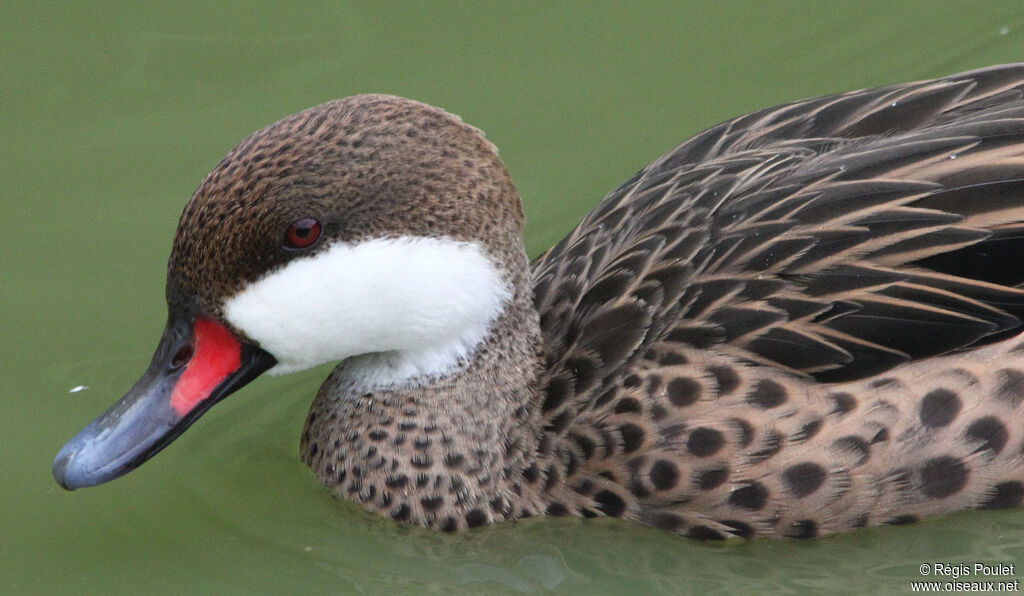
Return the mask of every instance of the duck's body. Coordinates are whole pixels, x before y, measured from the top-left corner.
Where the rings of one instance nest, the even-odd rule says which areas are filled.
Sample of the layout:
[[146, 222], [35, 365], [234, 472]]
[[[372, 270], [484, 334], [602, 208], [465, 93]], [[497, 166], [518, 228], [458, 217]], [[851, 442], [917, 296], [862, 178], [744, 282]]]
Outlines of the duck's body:
[[[304, 430], [301, 454], [324, 485], [372, 510], [401, 521], [450, 530], [536, 514], [627, 517], [697, 538], [818, 535], [965, 509], [1019, 505], [1024, 495], [1024, 343], [1019, 336], [1024, 312], [1024, 193], [1024, 66], [1006, 66], [930, 81], [814, 99], [750, 114], [715, 127], [667, 154], [608, 196], [567, 238], [530, 265], [522, 248], [519, 196], [494, 150], [475, 129], [434, 108], [392, 96], [360, 96], [325, 104], [273, 124], [238, 145], [202, 184], [182, 216], [167, 276], [171, 321], [150, 371], [120, 403], [67, 445], [54, 464], [58, 481], [70, 488], [102, 482], [142, 463], [221, 397], [269, 366], [284, 372], [342, 359], [318, 393]], [[137, 402], [160, 415], [171, 431], [148, 430], [125, 448]], [[206, 364], [223, 350], [237, 357], [226, 364]], [[188, 375], [200, 379], [192, 394], [182, 388]]]

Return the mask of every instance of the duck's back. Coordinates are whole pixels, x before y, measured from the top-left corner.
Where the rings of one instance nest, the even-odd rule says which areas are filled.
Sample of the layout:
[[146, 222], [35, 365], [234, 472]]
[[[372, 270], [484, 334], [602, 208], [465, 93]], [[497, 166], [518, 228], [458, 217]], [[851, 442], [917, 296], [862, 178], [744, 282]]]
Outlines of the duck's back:
[[[561, 471], [578, 507], [643, 517], [652, 523], [705, 532], [814, 534], [846, 524], [896, 520], [907, 502], [911, 517], [931, 511], [921, 498], [908, 498], [898, 487], [927, 497], [930, 474], [977, 476], [973, 463], [951, 454], [955, 466], [927, 448], [943, 431], [965, 436], [963, 453], [998, 455], [988, 438], [1020, 439], [1001, 423], [1020, 399], [1002, 399], [1013, 407], [990, 421], [954, 421], [964, 402], [985, 402], [1015, 378], [1013, 361], [986, 370], [982, 361], [1009, 350], [1024, 318], [1024, 268], [1017, 266], [1024, 251], [1024, 65], [1010, 65], [921, 82], [807, 100], [748, 114], [710, 129], [663, 156], [606, 197], [568, 237], [534, 262], [536, 298], [545, 344], [544, 408], [549, 434], [566, 439]], [[905, 475], [864, 455], [914, 447], [907, 433], [918, 433], [919, 460]], [[989, 504], [1011, 480], [992, 476], [954, 508]], [[870, 397], [896, 408], [895, 414], [841, 419]], [[938, 378], [952, 369], [964, 369], [965, 381], [907, 391], [916, 377]], [[802, 497], [824, 512], [818, 520], [778, 512]], [[717, 519], [701, 524], [670, 516], [669, 502]], [[721, 524], [731, 507], [757, 517]], [[812, 447], [831, 456], [804, 461]], [[774, 477], [774, 490], [757, 478]]]

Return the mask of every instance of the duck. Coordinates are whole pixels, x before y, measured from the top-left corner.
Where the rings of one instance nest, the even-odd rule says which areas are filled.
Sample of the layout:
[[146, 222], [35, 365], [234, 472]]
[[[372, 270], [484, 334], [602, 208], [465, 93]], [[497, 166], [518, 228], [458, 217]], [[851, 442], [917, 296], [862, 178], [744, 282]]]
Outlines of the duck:
[[261, 129], [235, 146], [200, 184], [181, 214], [166, 272], [167, 324], [148, 369], [123, 397], [70, 440], [55, 457], [52, 475], [67, 490], [93, 486], [124, 475], [163, 449], [216, 403], [265, 372], [277, 375], [337, 362], [314, 398], [300, 440], [299, 457], [330, 492], [400, 524], [454, 531], [533, 516], [619, 517], [699, 540], [769, 537], [811, 538], [870, 526], [900, 524], [961, 510], [1013, 507], [1024, 501], [1024, 172], [1024, 65], [1011, 63], [929, 80], [819, 97], [752, 112], [710, 128], [668, 152], [607, 195], [561, 242], [530, 261], [523, 244], [524, 209], [511, 176], [483, 132], [439, 108], [391, 95], [358, 95], [312, 107]]

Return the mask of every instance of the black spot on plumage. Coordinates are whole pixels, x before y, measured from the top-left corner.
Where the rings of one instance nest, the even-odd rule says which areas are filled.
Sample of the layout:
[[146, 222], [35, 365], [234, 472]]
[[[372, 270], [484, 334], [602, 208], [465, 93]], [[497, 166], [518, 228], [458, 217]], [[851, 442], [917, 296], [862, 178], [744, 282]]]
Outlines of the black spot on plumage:
[[714, 378], [716, 382], [719, 396], [725, 396], [731, 394], [740, 385], [740, 378], [734, 370], [727, 366], [710, 366], [707, 370]]
[[659, 364], [662, 366], [671, 366], [685, 364], [689, 362], [682, 354], [675, 352], [666, 352], [661, 355], [659, 359]]
[[841, 416], [847, 414], [855, 409], [857, 405], [857, 400], [849, 393], [840, 392], [831, 394], [830, 397], [834, 402], [835, 406], [832, 413], [837, 413]]
[[536, 463], [530, 463], [532, 464], [523, 471], [523, 479], [527, 482], [531, 484], [535, 483], [539, 478], [539, 470]]
[[800, 539], [808, 539], [818, 537], [818, 526], [816, 522], [812, 520], [800, 520], [793, 523], [790, 530], [786, 535], [789, 537]]
[[424, 510], [430, 512], [437, 510], [444, 502], [443, 497], [435, 495], [435, 496], [424, 497], [420, 499], [420, 503]]
[[398, 489], [402, 488], [406, 486], [408, 482], [408, 478], [405, 474], [401, 474], [393, 476], [390, 475], [385, 478], [385, 485], [390, 489]]
[[445, 532], [452, 532], [456, 531], [458, 527], [455, 518], [450, 516], [445, 519], [440, 529]]
[[472, 528], [480, 526], [486, 523], [487, 517], [483, 511], [479, 509], [473, 509], [466, 513], [465, 518], [467, 525], [467, 527]]
[[673, 463], [659, 458], [651, 467], [649, 474], [649, 478], [653, 486], [658, 490], [667, 490], [675, 487], [678, 483], [680, 475], [678, 467]]
[[712, 540], [724, 540], [725, 537], [719, 532], [705, 526], [699, 525], [695, 525], [687, 530], [686, 535], [687, 537], [701, 541]]
[[545, 413], [558, 408], [564, 403], [571, 391], [572, 385], [572, 381], [560, 376], [551, 379], [546, 389], [545, 399], [542, 408]]
[[762, 379], [756, 383], [750, 392], [747, 396], [747, 400], [750, 404], [763, 409], [769, 409], [777, 407], [787, 402], [788, 394], [785, 388], [777, 382], [766, 379]]
[[997, 372], [998, 383], [999, 383], [996, 395], [1000, 399], [1016, 407], [1024, 400], [1024, 373], [1013, 369], [1002, 369]]
[[619, 495], [609, 490], [603, 490], [594, 495], [594, 499], [598, 504], [600, 510], [606, 515], [612, 517], [618, 517], [622, 515], [626, 508], [626, 503]]
[[584, 435], [577, 434], [573, 434], [572, 439], [580, 449], [585, 459], [590, 459], [594, 454], [596, 446], [593, 440]]
[[686, 526], [686, 522], [684, 518], [676, 514], [669, 512], [652, 512], [644, 515], [644, 520], [652, 526], [671, 532], [675, 532]]
[[403, 503], [395, 508], [391, 512], [391, 516], [393, 520], [400, 521], [408, 521], [410, 518], [411, 509], [408, 505]]
[[644, 432], [642, 428], [635, 424], [627, 423], [619, 426], [619, 432], [622, 439], [622, 444], [624, 453], [632, 453], [641, 447], [644, 442]]
[[994, 486], [991, 493], [988, 498], [978, 507], [982, 509], [991, 509], [1015, 507], [1019, 506], [1024, 500], [1024, 484], [1018, 481], [1010, 481], [1000, 483]]
[[956, 458], [948, 456], [942, 456], [926, 461], [920, 469], [921, 491], [925, 496], [933, 498], [944, 498], [959, 493], [967, 483], [968, 472], [962, 461]]
[[767, 502], [768, 492], [759, 482], [752, 482], [732, 491], [728, 499], [730, 505], [739, 508], [753, 511], [757, 511], [763, 508]]
[[675, 378], [668, 382], [666, 389], [669, 400], [675, 407], [685, 407], [693, 404], [700, 398], [702, 389], [700, 383], [692, 379], [686, 378]]
[[707, 457], [719, 452], [726, 442], [723, 434], [716, 429], [708, 427], [698, 427], [691, 432], [687, 441], [687, 448], [690, 453], [699, 457]]
[[573, 414], [567, 409], [554, 418], [549, 424], [549, 428], [556, 433], [560, 433], [566, 429], [573, 418]]
[[433, 465], [433, 461], [430, 457], [426, 455], [421, 453], [416, 453], [410, 459], [411, 466], [421, 469], [429, 468]]
[[371, 440], [376, 441], [380, 441], [385, 439], [388, 437], [388, 433], [382, 429], [375, 429], [368, 434], [368, 435]]
[[568, 510], [564, 504], [556, 502], [553, 502], [548, 505], [546, 512], [548, 515], [557, 516], [564, 516], [568, 514]]
[[996, 418], [992, 416], [986, 416], [973, 421], [968, 427], [965, 432], [966, 436], [971, 440], [980, 443], [976, 451], [990, 449], [996, 454], [1000, 453], [1007, 443], [1009, 436], [1006, 427]]
[[961, 402], [957, 394], [946, 389], [935, 389], [924, 396], [920, 404], [919, 415], [921, 422], [927, 427], [935, 428], [947, 426], [955, 419], [961, 408]]
[[702, 490], [710, 490], [719, 487], [728, 479], [729, 473], [728, 469], [724, 468], [718, 468], [701, 471], [697, 473], [695, 478], [695, 482], [698, 488]]
[[632, 398], [624, 398], [615, 403], [614, 413], [620, 414], [638, 412], [642, 409], [640, 402], [636, 399]]
[[788, 467], [783, 473], [783, 479], [789, 489], [796, 497], [801, 498], [805, 497], [815, 492], [823, 485], [827, 475], [826, 469], [817, 463], [809, 462], [804, 462]]
[[444, 465], [449, 468], [457, 468], [461, 466], [465, 459], [462, 454], [454, 453], [449, 453], [444, 456], [443, 461]]
[[887, 520], [883, 523], [890, 525], [903, 525], [912, 524], [917, 522], [921, 519], [917, 516], [912, 514], [903, 514]]

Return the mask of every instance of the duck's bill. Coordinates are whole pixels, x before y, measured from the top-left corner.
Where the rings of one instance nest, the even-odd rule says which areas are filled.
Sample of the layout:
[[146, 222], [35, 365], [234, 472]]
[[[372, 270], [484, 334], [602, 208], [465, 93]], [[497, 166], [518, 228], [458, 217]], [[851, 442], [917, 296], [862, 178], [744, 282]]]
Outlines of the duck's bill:
[[241, 387], [276, 363], [274, 357], [257, 347], [240, 341], [222, 325], [211, 319], [181, 313], [171, 316], [152, 361], [146, 372], [122, 398], [71, 439], [59, 452], [53, 464], [53, 473], [57, 482], [67, 490], [97, 485], [121, 476], [136, 468], [175, 439], [214, 404]]

